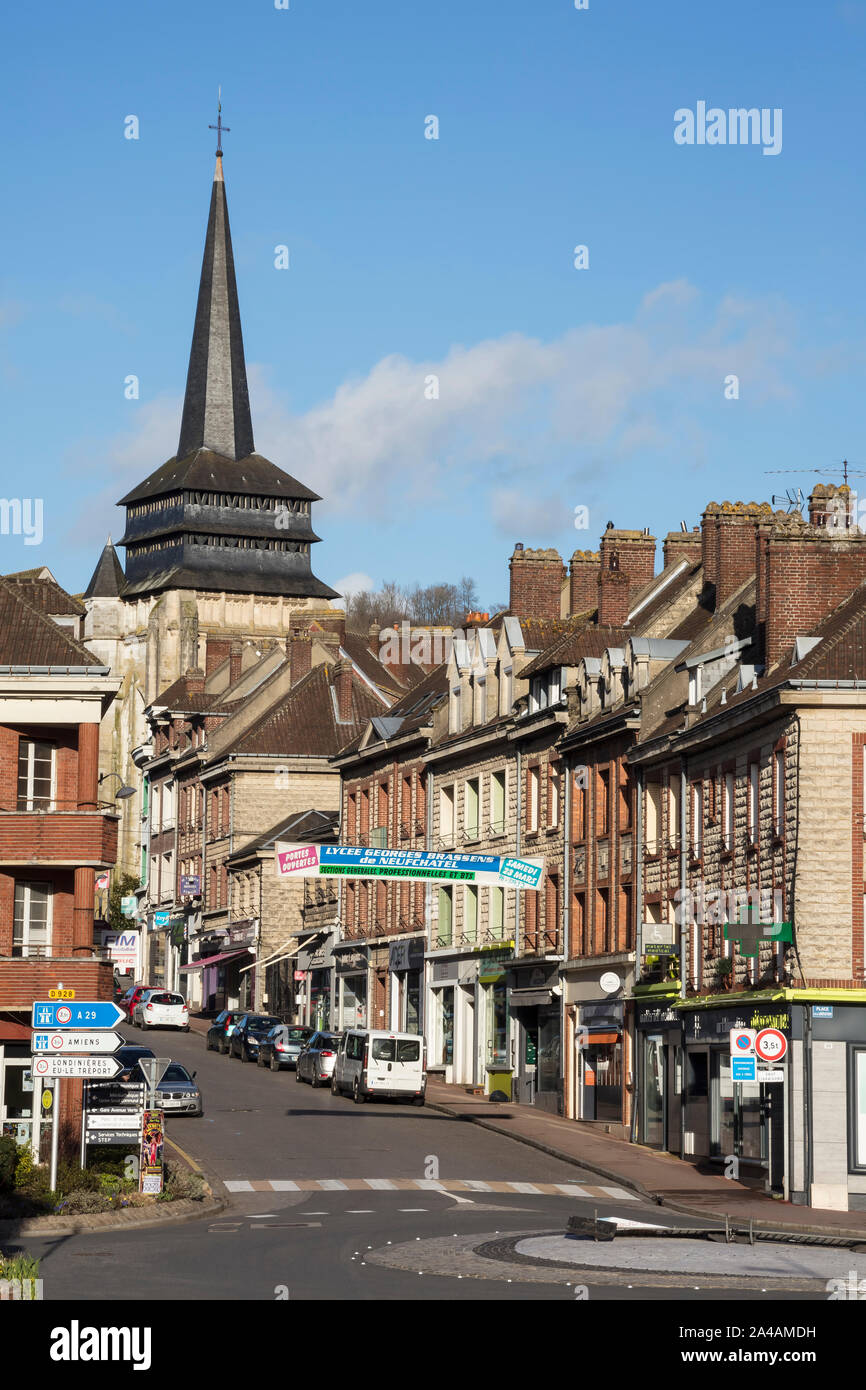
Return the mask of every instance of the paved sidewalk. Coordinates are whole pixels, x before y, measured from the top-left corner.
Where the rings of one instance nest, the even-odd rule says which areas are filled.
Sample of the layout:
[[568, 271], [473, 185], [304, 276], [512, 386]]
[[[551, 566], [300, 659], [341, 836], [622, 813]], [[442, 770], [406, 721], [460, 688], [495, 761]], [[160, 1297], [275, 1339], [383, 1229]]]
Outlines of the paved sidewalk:
[[427, 1105], [466, 1121], [477, 1123], [582, 1167], [672, 1209], [723, 1222], [726, 1215], [738, 1222], [754, 1221], [756, 1228], [788, 1229], [800, 1233], [861, 1237], [866, 1244], [866, 1212], [843, 1212], [797, 1206], [765, 1195], [740, 1183], [700, 1171], [695, 1166], [674, 1157], [601, 1133], [596, 1128], [517, 1104], [493, 1103], [484, 1097], [470, 1095], [461, 1087], [430, 1080], [427, 1089]]

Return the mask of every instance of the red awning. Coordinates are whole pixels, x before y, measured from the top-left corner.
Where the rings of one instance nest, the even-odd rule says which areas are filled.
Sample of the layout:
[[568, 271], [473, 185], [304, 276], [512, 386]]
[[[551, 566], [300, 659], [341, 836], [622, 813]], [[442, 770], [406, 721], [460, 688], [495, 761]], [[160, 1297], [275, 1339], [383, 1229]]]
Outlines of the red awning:
[[190, 972], [251, 954], [249, 947], [237, 950], [220, 953], [180, 967], [181, 973]]

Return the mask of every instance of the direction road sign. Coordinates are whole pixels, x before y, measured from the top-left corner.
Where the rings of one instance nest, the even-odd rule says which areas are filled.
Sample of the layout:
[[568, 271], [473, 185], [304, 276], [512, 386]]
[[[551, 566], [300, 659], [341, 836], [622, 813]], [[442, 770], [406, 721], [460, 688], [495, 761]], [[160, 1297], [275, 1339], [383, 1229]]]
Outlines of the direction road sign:
[[119, 1034], [113, 1031], [99, 1031], [63, 1029], [57, 1030], [34, 1031], [31, 1036], [31, 1054], [62, 1053], [114, 1053], [125, 1041]]
[[755, 1044], [755, 1050], [758, 1058], [766, 1062], [778, 1062], [786, 1055], [788, 1043], [784, 1033], [775, 1028], [766, 1028], [757, 1033]]
[[123, 1069], [116, 1058], [109, 1056], [38, 1056], [33, 1059], [32, 1066], [33, 1075], [39, 1078], [94, 1078], [109, 1079], [114, 1077]]
[[65, 1028], [110, 1029], [125, 1019], [124, 1013], [115, 1003], [106, 1001], [81, 1001], [66, 1003], [58, 1003], [51, 1001], [34, 1001], [32, 1008], [31, 1026], [35, 1028]]
[[[123, 1129], [140, 1131], [143, 1111], [139, 1108], [124, 1111], [117, 1111], [113, 1113], [88, 1113], [86, 1124], [87, 1130], [96, 1130], [105, 1129], [115, 1131]], [[117, 1059], [93, 1059], [100, 1061]]]

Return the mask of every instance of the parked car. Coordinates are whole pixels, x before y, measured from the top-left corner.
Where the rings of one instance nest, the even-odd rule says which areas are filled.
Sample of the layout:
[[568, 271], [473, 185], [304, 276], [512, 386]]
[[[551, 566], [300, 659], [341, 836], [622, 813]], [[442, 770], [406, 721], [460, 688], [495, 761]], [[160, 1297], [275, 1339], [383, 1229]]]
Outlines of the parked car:
[[229, 1055], [240, 1057], [243, 1062], [251, 1061], [256, 1058], [260, 1044], [267, 1036], [271, 1029], [280, 1024], [281, 1020], [273, 1016], [251, 1013], [247, 1013], [239, 1019], [229, 1039]]
[[350, 1093], [356, 1103], [363, 1103], [368, 1097], [381, 1096], [410, 1099], [417, 1105], [423, 1105], [426, 1091], [426, 1047], [423, 1037], [417, 1034], [391, 1033], [379, 1030], [348, 1029], [342, 1036], [331, 1081], [332, 1094]]
[[133, 1025], [143, 1029], [153, 1027], [174, 1027], [189, 1032], [189, 1014], [187, 1004], [183, 996], [160, 989], [150, 989], [143, 992], [139, 997], [132, 1010], [131, 1019]]
[[230, 1036], [236, 1024], [243, 1015], [237, 1010], [227, 1010], [222, 1011], [213, 1022], [206, 1033], [206, 1050], [216, 1050], [224, 1054], [228, 1052]]
[[296, 1081], [308, 1080], [314, 1089], [322, 1083], [330, 1081], [334, 1068], [341, 1035], [324, 1032], [316, 1032], [298, 1057], [296, 1065]]
[[143, 992], [151, 987], [140, 983], [132, 986], [128, 989], [123, 997], [119, 1002], [119, 1006], [126, 1011], [128, 1019], [132, 1019], [132, 1012], [135, 1005]]
[[[156, 1087], [159, 1108], [171, 1114], [185, 1114], [195, 1117], [201, 1117], [204, 1113], [201, 1091], [195, 1080], [197, 1073], [189, 1071], [182, 1065], [172, 1060]], [[142, 1072], [136, 1067], [130, 1079], [139, 1082], [145, 1079]]]
[[296, 1066], [299, 1055], [315, 1033], [313, 1029], [306, 1026], [279, 1024], [269, 1030], [257, 1049], [257, 1061], [260, 1066], [270, 1066], [272, 1071], [277, 1071], [283, 1066]]

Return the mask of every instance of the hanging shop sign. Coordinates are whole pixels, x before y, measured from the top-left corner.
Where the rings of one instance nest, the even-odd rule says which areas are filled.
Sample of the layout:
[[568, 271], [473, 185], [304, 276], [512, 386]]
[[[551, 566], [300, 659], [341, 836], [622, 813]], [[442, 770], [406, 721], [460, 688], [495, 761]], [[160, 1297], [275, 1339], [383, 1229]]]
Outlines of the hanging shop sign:
[[276, 871], [279, 878], [300, 878], [330, 876], [391, 879], [406, 881], [451, 882], [455, 881], [495, 886], [509, 886], [538, 890], [543, 875], [545, 859], [413, 850], [396, 850], [358, 846], [315, 844], [299, 845], [277, 841], [275, 847]]
[[367, 947], [358, 947], [343, 951], [335, 951], [334, 957], [336, 974], [340, 975], [355, 974], [367, 971], [369, 963], [369, 952]]

